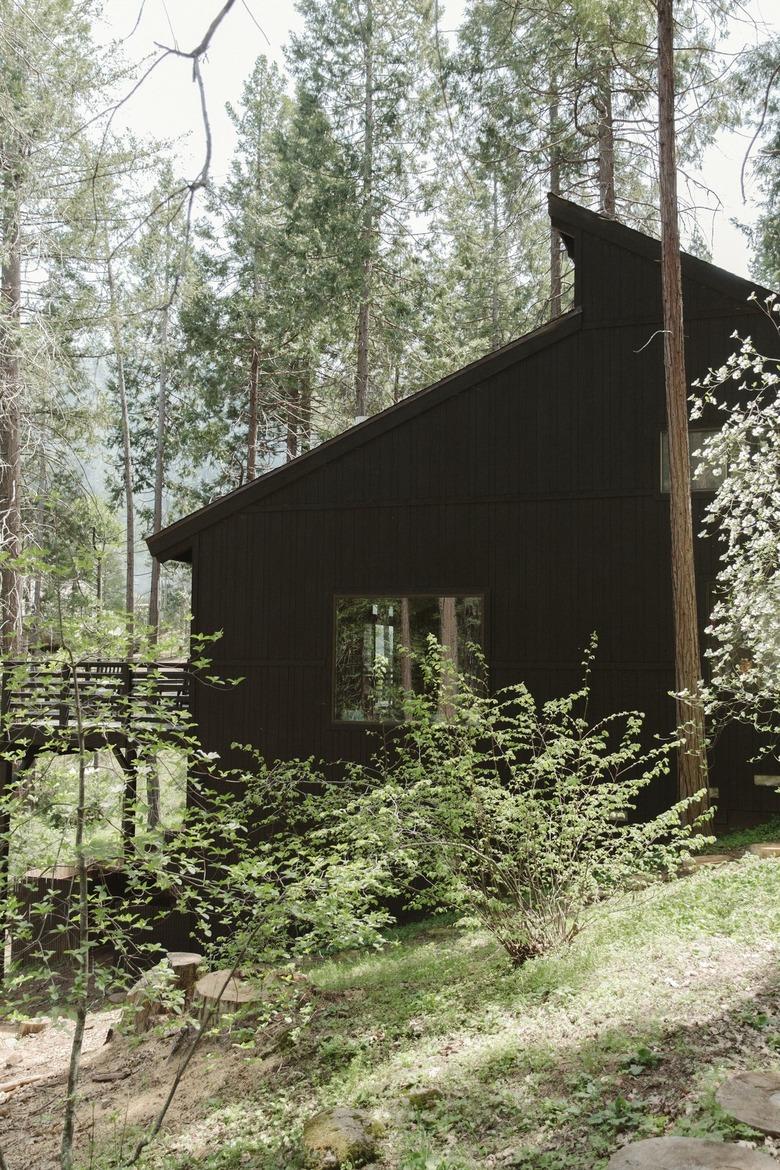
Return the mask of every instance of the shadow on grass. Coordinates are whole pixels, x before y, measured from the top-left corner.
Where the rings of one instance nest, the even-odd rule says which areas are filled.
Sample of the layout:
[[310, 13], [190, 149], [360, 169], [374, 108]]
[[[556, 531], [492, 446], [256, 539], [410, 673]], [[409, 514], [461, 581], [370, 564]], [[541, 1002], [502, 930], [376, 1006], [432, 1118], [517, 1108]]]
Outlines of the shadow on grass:
[[[372, 1107], [388, 1103], [400, 1114], [406, 1136], [392, 1163], [405, 1170], [414, 1163], [414, 1142], [459, 1153], [464, 1165], [595, 1169], [626, 1139], [672, 1132], [719, 1138], [748, 1138], [757, 1136], [726, 1118], [714, 1103], [714, 1091], [728, 1068], [768, 1063], [780, 1045], [780, 974], [765, 937], [780, 937], [780, 866], [749, 860], [739, 866], [703, 874], [656, 890], [632, 911], [602, 919], [570, 949], [514, 970], [486, 936], [454, 929], [438, 938], [427, 929], [405, 930], [402, 942], [355, 964], [327, 963], [318, 971], [317, 983], [349, 1002], [343, 1015], [353, 1036], [379, 1034], [383, 1043], [356, 1045], [344, 1065], [333, 1067], [321, 1086], [329, 1099], [350, 1099]], [[442, 1094], [427, 1112], [418, 1113], [403, 1106], [407, 1087], [432, 1081]]]

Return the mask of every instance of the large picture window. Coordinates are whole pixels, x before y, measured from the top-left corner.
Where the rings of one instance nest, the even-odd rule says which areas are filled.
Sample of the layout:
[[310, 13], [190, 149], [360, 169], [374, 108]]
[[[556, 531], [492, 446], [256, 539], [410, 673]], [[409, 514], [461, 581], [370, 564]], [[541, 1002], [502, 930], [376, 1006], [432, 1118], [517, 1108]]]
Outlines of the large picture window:
[[472, 674], [477, 668], [477, 648], [483, 641], [483, 600], [481, 596], [456, 596], [410, 595], [401, 597], [366, 597], [344, 596], [336, 597], [335, 628], [334, 714], [335, 720], [349, 722], [392, 722], [402, 718], [403, 691], [420, 690], [422, 679], [418, 658], [426, 652], [429, 634], [435, 636], [459, 671]]

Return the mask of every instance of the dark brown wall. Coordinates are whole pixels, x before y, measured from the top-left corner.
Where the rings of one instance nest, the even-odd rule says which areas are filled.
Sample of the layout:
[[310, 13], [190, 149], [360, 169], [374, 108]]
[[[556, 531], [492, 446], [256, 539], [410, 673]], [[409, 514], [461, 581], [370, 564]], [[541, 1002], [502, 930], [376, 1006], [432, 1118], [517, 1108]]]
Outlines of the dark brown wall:
[[[272, 758], [313, 755], [329, 759], [364, 756], [370, 744], [365, 728], [332, 724], [331, 650], [334, 593], [486, 593], [486, 651], [495, 686], [523, 679], [542, 698], [576, 684], [577, 663], [592, 631], [601, 639], [594, 681], [596, 707], [604, 711], [638, 707], [658, 730], [671, 730], [673, 670], [667, 499], [659, 490], [659, 437], [664, 425], [662, 337], [653, 335], [660, 315], [657, 263], [585, 235], [576, 242], [583, 324], [578, 331], [289, 484], [255, 505], [200, 532], [193, 553], [195, 619], [200, 630], [224, 630], [214, 654], [218, 670], [247, 680], [227, 695], [200, 690], [196, 712], [205, 746], [223, 752], [232, 741], [256, 743]], [[735, 344], [729, 336], [746, 310], [735, 300], [690, 279], [686, 283], [688, 366], [691, 379], [723, 361]], [[750, 815], [778, 805], [773, 792], [753, 787], [745, 736], [730, 733], [718, 750], [712, 783], [720, 786], [723, 811]], [[715, 568], [713, 542], [697, 542], [701, 604]], [[776, 346], [776, 338], [755, 309], [749, 321], [753, 337]], [[694, 499], [697, 522], [705, 501]]]

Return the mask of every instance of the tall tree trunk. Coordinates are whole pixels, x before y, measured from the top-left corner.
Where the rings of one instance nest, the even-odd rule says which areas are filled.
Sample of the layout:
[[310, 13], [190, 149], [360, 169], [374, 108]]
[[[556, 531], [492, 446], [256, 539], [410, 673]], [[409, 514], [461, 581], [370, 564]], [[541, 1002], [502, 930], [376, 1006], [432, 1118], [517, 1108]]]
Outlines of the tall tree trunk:
[[[167, 413], [167, 351], [169, 316], [169, 307], [167, 300], [161, 314], [158, 345], [158, 379], [157, 420], [153, 509], [153, 531], [159, 531], [162, 526], [165, 436]], [[152, 646], [156, 644], [159, 637], [160, 615], [159, 597], [160, 585], [160, 562], [153, 556], [152, 561], [149, 601], [148, 621]]]
[[400, 666], [401, 686], [405, 692], [410, 692], [412, 688], [411, 626], [410, 602], [408, 597], [401, 597], [400, 602], [400, 645], [401, 649], [400, 660]]
[[355, 382], [355, 414], [359, 419], [367, 414], [371, 317], [371, 301], [373, 280], [374, 219], [373, 196], [374, 161], [373, 54], [373, 0], [367, 0], [364, 30], [364, 108], [363, 131], [363, 212], [361, 238], [363, 253], [362, 258], [361, 289], [357, 327], [357, 362]]
[[499, 226], [498, 203], [498, 183], [496, 171], [494, 166], [492, 178], [492, 188], [491, 199], [492, 209], [491, 232], [492, 271], [491, 288], [491, 350], [496, 351], [501, 346], [500, 325], [499, 270]]
[[440, 712], [445, 719], [451, 719], [454, 714], [454, 699], [457, 689], [457, 682], [456, 678], [458, 657], [457, 632], [456, 601], [454, 597], [439, 597], [440, 623], [440, 640], [443, 650], [442, 675], [441, 683], [442, 687], [439, 703]]
[[[38, 464], [38, 483], [36, 507], [36, 540], [39, 548], [43, 550], [45, 543], [45, 531], [46, 511], [45, 504], [46, 482], [46, 462], [44, 448], [40, 448]], [[43, 574], [41, 568], [37, 568], [34, 579], [32, 609], [33, 621], [32, 637], [35, 645], [42, 648], [44, 636], [42, 622]]]
[[134, 481], [129, 415], [125, 376], [123, 326], [117, 294], [110, 249], [107, 249], [107, 271], [110, 305], [111, 332], [116, 364], [117, 384], [120, 406], [120, 419], [123, 459], [123, 479], [125, 498], [126, 572], [125, 579], [125, 601], [128, 654], [132, 655], [134, 651], [135, 619], [135, 536]]
[[[555, 195], [561, 195], [561, 174], [560, 149], [557, 141], [559, 130], [559, 117], [557, 79], [552, 77], [550, 91], [551, 95], [548, 113], [549, 151], [549, 178], [550, 192]], [[555, 318], [562, 313], [562, 284], [561, 243], [558, 231], [551, 226], [550, 245], [550, 317]]]
[[611, 219], [616, 217], [616, 202], [614, 156], [614, 129], [612, 105], [612, 69], [606, 65], [600, 76], [597, 98], [598, 122], [598, 168], [600, 211]]
[[[664, 355], [670, 479], [670, 511], [672, 582], [675, 640], [676, 689], [689, 697], [677, 699], [677, 715], [682, 743], [678, 759], [678, 786], [681, 799], [707, 788], [707, 766], [703, 709], [699, 696], [700, 666], [691, 502], [683, 310], [678, 213], [675, 138], [675, 99], [673, 65], [673, 0], [658, 0], [659, 163], [662, 252], [662, 280], [664, 331]], [[706, 796], [699, 806], [688, 809], [688, 821], [707, 807]]]
[[290, 387], [286, 407], [286, 455], [287, 461], [294, 459], [298, 453], [299, 402], [300, 390], [297, 384]]
[[257, 437], [258, 431], [258, 392], [259, 370], [259, 355], [257, 346], [254, 341], [254, 329], [253, 332], [253, 341], [251, 353], [249, 383], [248, 423], [247, 434], [247, 480], [253, 480], [256, 476]]
[[22, 630], [21, 578], [15, 563], [21, 552], [21, 446], [20, 442], [21, 378], [20, 338], [21, 326], [21, 207], [20, 176], [10, 168], [4, 176], [3, 187], [4, 206], [3, 223], [3, 261], [0, 279], [0, 313], [2, 325], [0, 336], [0, 497], [0, 523], [2, 527], [2, 549], [8, 558], [4, 563], [0, 575], [0, 644], [6, 653], [16, 653], [20, 650]]
[[300, 429], [301, 451], [305, 452], [309, 450], [311, 446], [312, 402], [312, 391], [311, 370], [307, 361], [304, 368], [302, 376], [300, 404]]

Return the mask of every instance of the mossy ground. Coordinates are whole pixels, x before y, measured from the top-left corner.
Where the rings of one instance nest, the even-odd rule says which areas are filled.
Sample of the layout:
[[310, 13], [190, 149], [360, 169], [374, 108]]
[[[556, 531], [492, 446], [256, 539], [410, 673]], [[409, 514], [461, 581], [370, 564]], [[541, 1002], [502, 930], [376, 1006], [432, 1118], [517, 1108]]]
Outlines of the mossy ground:
[[[749, 859], [654, 888], [619, 913], [606, 903], [596, 923], [566, 951], [513, 968], [487, 935], [467, 926], [433, 920], [394, 932], [380, 953], [341, 956], [312, 968], [314, 1014], [275, 1057], [259, 1059], [260, 1034], [242, 1033], [242, 1092], [211, 1102], [200, 1121], [167, 1140], [148, 1160], [152, 1165], [195, 1170], [289, 1170], [300, 1165], [300, 1133], [306, 1116], [331, 1104], [355, 1105], [371, 1111], [386, 1122], [380, 1164], [394, 1170], [470, 1170], [477, 1167], [530, 1167], [547, 1170], [598, 1170], [618, 1146], [633, 1137], [680, 1134], [753, 1141], [780, 1158], [780, 1149], [725, 1117], [713, 1102], [716, 1085], [734, 1069], [780, 1066], [780, 862]], [[410, 1091], [432, 1085], [439, 1090], [421, 1111], [408, 1102]]]

